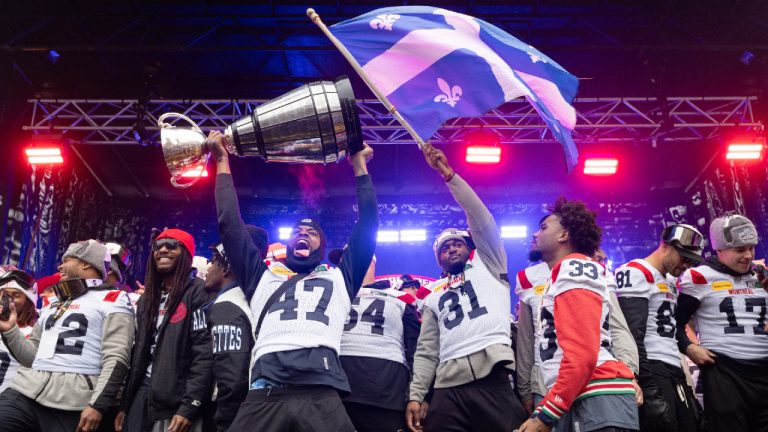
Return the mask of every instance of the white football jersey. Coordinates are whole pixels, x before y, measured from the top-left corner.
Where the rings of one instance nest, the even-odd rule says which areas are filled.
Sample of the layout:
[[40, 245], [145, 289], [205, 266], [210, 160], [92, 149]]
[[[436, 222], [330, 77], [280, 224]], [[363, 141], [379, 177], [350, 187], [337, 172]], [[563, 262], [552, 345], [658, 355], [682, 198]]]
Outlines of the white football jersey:
[[[350, 308], [350, 300], [341, 270], [321, 264], [308, 276], [300, 281], [274, 302], [265, 316], [255, 346], [255, 360], [268, 353], [307, 348], [328, 347], [339, 353], [342, 333]], [[280, 262], [266, 261], [268, 268], [262, 276], [250, 304], [254, 318], [258, 319], [267, 300], [293, 273], [290, 269]]]
[[675, 279], [670, 276], [664, 276], [659, 271], [646, 261], [642, 259], [636, 259], [618, 268], [615, 272], [615, 277], [618, 297], [632, 297], [648, 299], [648, 314], [644, 344], [648, 359], [660, 361], [676, 367], [681, 367], [679, 352], [675, 336], [676, 330], [675, 314], [677, 307], [678, 292]]
[[101, 346], [103, 325], [106, 317], [114, 313], [124, 313], [134, 316], [134, 309], [126, 293], [119, 290], [90, 290], [72, 301], [65, 312], [56, 320], [55, 316], [58, 308], [56, 303], [42, 310], [39, 322], [43, 331], [32, 368], [36, 370], [55, 372], [76, 373], [87, 375], [98, 375], [101, 371]]
[[[515, 290], [516, 294], [521, 301], [530, 307], [532, 314], [532, 318], [534, 323], [538, 322], [538, 316], [543, 295], [550, 283], [551, 271], [547, 263], [541, 262], [518, 272], [516, 278], [516, 286]], [[534, 346], [538, 346], [537, 332], [534, 335]], [[534, 365], [538, 367], [538, 357], [534, 355]], [[535, 369], [534, 373], [538, 373]]]
[[[20, 366], [19, 362], [11, 355], [8, 349], [0, 338], [0, 394], [10, 385]], [[20, 327], [21, 332], [28, 338], [35, 326], [27, 326], [25, 327]]]
[[693, 269], [687, 270], [680, 279], [680, 292], [692, 296], [701, 302], [695, 314], [701, 346], [716, 352], [738, 359], [768, 359], [768, 335], [765, 331], [768, 293], [759, 283], [755, 275], [736, 277], [720, 272], [708, 266], [703, 265]]
[[434, 292], [425, 299], [425, 307], [434, 313], [439, 324], [439, 362], [443, 362], [476, 353], [492, 345], [500, 344], [510, 346], [510, 298], [509, 289], [488, 270], [478, 254], [472, 251], [463, 274], [443, 278], [429, 285], [429, 289]]
[[340, 355], [378, 358], [406, 364], [403, 336], [403, 316], [405, 312], [407, 303], [400, 298], [405, 293], [392, 289], [379, 289], [362, 287], [358, 293], [352, 304], [341, 341], [341, 350]]
[[[557, 331], [554, 318], [554, 306], [556, 297], [574, 289], [580, 289], [592, 292], [601, 296], [600, 327], [593, 329], [584, 328], [579, 331], [600, 331], [600, 345], [598, 354], [597, 367], [607, 361], [616, 360], [610, 352], [611, 340], [608, 322], [609, 306], [609, 275], [604, 267], [582, 255], [568, 256], [553, 269], [551, 285], [546, 289], [541, 302], [537, 339], [539, 343], [538, 348], [535, 352], [546, 388], [552, 388], [557, 378], [563, 356], [563, 352], [557, 340]], [[560, 325], [579, 326], [578, 322], [560, 323]]]

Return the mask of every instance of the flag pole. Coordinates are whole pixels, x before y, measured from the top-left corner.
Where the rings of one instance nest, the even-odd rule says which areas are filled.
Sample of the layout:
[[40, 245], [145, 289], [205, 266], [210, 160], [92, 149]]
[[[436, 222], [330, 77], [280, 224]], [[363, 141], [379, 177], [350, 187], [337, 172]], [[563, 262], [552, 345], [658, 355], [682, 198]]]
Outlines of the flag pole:
[[347, 60], [359, 75], [385, 107], [393, 116], [410, 134], [414, 138], [420, 149], [423, 149], [426, 144], [423, 139], [419, 136], [409, 123], [404, 119], [397, 109], [388, 99], [376, 86], [368, 76], [357, 61], [346, 48], [328, 29], [314, 9], [310, 8], [306, 11], [307, 16], [315, 23]]

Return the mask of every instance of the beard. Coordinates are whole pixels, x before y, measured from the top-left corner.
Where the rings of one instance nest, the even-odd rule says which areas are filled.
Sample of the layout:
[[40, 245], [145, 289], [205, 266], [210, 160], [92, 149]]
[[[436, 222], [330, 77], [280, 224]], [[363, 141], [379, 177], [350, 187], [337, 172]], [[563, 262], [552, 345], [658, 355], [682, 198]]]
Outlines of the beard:
[[443, 266], [443, 271], [450, 275], [454, 275], [459, 274], [465, 269], [466, 265], [466, 261], [461, 261], [454, 263], [448, 263]]
[[294, 247], [290, 244], [287, 248], [287, 252], [285, 262], [286, 266], [293, 271], [299, 273], [308, 273], [315, 269], [319, 265], [320, 265], [324, 256], [324, 249], [321, 247], [309, 253], [308, 257], [299, 257], [294, 254]]
[[542, 261], [543, 256], [542, 252], [538, 250], [530, 250], [528, 254], [528, 260], [532, 262]]

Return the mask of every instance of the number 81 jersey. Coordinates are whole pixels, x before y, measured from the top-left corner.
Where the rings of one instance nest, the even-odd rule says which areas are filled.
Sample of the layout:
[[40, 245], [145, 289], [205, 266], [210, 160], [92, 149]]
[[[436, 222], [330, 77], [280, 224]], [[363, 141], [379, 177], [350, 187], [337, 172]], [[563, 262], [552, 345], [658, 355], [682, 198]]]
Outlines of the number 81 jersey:
[[676, 281], [666, 277], [646, 261], [642, 259], [635, 259], [615, 270], [615, 276], [617, 287], [617, 296], [643, 298], [648, 300], [648, 315], [645, 336], [643, 341], [648, 359], [660, 361], [675, 367], [680, 367], [679, 353], [675, 336], [676, 331], [675, 312], [677, 305], [678, 292], [676, 286]]
[[115, 313], [124, 313], [134, 316], [134, 310], [127, 293], [117, 290], [92, 289], [72, 301], [64, 312], [58, 319], [54, 319], [59, 306], [56, 302], [43, 309], [38, 324], [43, 327], [36, 356], [32, 368], [38, 370], [54, 372], [75, 373], [87, 375], [97, 375], [101, 373], [102, 355], [101, 349], [103, 325], [108, 315]]
[[768, 335], [765, 331], [767, 301], [768, 295], [754, 275], [735, 277], [718, 271], [708, 266], [704, 265], [686, 271], [681, 278], [680, 287], [681, 294], [690, 295], [701, 302], [695, 314], [701, 346], [716, 352], [738, 359], [768, 359]]

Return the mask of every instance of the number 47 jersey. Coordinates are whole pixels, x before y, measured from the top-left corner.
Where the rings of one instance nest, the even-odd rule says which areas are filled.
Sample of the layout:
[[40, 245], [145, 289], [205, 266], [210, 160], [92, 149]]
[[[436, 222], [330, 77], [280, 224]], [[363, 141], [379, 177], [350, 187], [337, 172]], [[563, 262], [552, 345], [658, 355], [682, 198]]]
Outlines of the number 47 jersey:
[[768, 295], [754, 275], [735, 277], [718, 271], [708, 266], [704, 265], [686, 271], [681, 278], [680, 287], [681, 294], [689, 295], [697, 299], [700, 303], [695, 315], [699, 333], [701, 346], [716, 352], [738, 359], [768, 359], [768, 335], [765, 331], [767, 301]]

